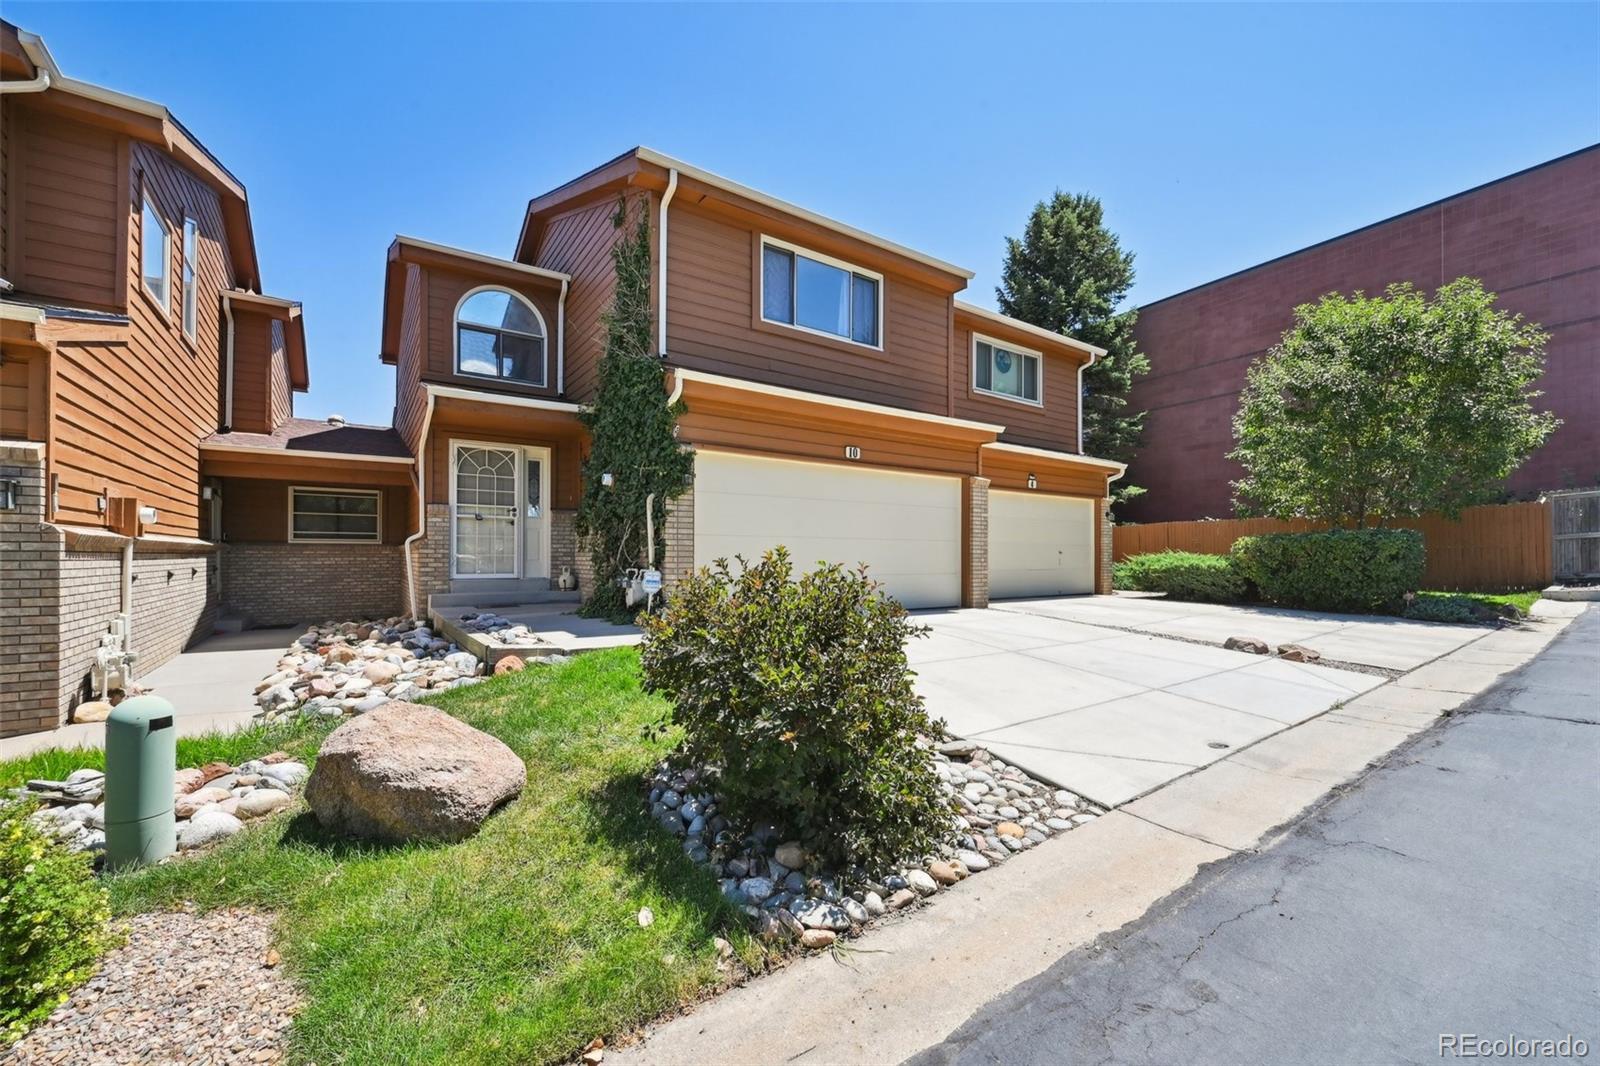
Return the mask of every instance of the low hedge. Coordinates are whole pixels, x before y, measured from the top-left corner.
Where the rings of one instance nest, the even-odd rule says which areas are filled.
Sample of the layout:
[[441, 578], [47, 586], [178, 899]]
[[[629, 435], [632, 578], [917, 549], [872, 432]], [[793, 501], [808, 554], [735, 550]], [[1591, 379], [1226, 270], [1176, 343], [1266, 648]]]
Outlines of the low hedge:
[[1232, 547], [1232, 556], [1244, 578], [1255, 587], [1261, 599], [1286, 606], [1329, 611], [1397, 612], [1404, 608], [1407, 594], [1417, 589], [1424, 573], [1425, 551], [1422, 535], [1414, 530], [1340, 530], [1271, 534], [1239, 538]]
[[1113, 565], [1113, 581], [1116, 588], [1165, 593], [1172, 599], [1230, 604], [1249, 598], [1249, 586], [1232, 557], [1169, 550], [1130, 557]]

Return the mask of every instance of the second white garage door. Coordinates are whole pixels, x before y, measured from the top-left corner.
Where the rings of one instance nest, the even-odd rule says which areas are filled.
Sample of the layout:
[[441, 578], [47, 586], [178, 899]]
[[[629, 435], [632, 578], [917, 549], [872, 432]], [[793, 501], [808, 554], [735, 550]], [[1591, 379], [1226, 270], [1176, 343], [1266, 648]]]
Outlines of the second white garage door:
[[958, 478], [703, 451], [696, 456], [694, 492], [695, 566], [741, 554], [752, 561], [779, 543], [787, 547], [799, 572], [821, 561], [851, 565], [865, 561], [869, 574], [909, 608], [959, 605], [961, 586], [961, 492]]
[[1094, 589], [1095, 509], [1094, 500], [1005, 491], [991, 491], [989, 498], [989, 534], [990, 598], [994, 599], [1092, 593]]

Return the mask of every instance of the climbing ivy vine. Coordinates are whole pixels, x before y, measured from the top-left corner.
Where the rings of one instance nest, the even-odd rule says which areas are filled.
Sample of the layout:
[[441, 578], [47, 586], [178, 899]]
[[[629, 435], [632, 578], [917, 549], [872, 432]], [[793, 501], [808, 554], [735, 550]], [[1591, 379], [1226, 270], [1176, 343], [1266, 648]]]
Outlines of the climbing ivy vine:
[[579, 416], [591, 435], [591, 450], [583, 466], [583, 493], [577, 516], [577, 532], [591, 554], [595, 580], [581, 613], [591, 617], [625, 618], [628, 614], [618, 579], [628, 569], [646, 563], [646, 502], [652, 493], [658, 566], [663, 558], [666, 503], [686, 491], [691, 483], [693, 453], [678, 444], [673, 430], [682, 405], [669, 405], [663, 383], [663, 369], [653, 347], [653, 322], [650, 302], [652, 274], [648, 200], [619, 198], [611, 223], [620, 232], [612, 250], [615, 284], [613, 303], [603, 316], [605, 346], [599, 368], [595, 402]]

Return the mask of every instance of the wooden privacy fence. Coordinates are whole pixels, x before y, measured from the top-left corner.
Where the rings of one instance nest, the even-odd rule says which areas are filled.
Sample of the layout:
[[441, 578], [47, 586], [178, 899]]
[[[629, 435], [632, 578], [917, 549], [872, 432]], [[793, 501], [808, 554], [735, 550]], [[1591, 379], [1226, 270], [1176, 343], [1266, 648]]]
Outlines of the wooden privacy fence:
[[[1552, 579], [1552, 524], [1550, 503], [1541, 501], [1466, 508], [1458, 521], [1434, 515], [1395, 522], [1395, 526], [1419, 530], [1424, 535], [1427, 557], [1423, 586], [1430, 589], [1484, 589], [1542, 587]], [[1305, 520], [1229, 519], [1114, 526], [1113, 545], [1114, 560], [1170, 549], [1207, 554], [1227, 554], [1235, 540], [1243, 536], [1280, 532], [1303, 532], [1327, 528], [1328, 524]]]

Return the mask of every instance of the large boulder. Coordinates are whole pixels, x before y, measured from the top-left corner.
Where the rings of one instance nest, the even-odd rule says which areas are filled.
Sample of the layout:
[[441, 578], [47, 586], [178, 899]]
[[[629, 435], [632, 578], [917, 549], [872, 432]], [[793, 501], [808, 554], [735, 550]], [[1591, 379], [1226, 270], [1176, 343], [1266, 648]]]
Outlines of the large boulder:
[[417, 840], [454, 841], [470, 836], [492, 811], [519, 795], [527, 779], [524, 763], [501, 741], [433, 708], [393, 700], [341, 725], [324, 741], [305, 789], [305, 799], [323, 827], [344, 835], [394, 842]]

